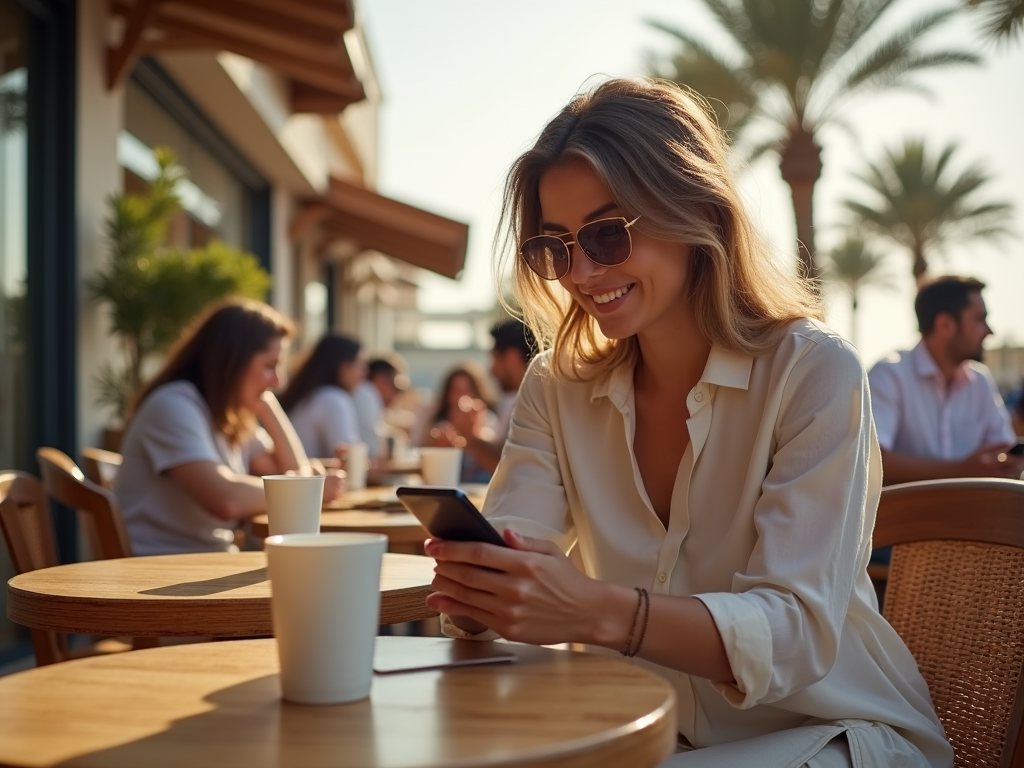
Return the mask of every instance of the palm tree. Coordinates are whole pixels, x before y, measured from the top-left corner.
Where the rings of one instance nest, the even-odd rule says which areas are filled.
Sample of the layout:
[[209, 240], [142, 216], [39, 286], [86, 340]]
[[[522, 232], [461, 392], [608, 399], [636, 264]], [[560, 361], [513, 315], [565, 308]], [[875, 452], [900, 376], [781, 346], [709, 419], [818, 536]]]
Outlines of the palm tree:
[[983, 29], [993, 40], [998, 41], [1008, 40], [1016, 34], [1024, 30], [1024, 0], [965, 0], [967, 6], [981, 9], [985, 16]]
[[851, 298], [851, 329], [850, 340], [855, 346], [857, 342], [857, 321], [860, 290], [868, 286], [893, 287], [891, 275], [883, 271], [884, 255], [870, 247], [863, 238], [849, 234], [844, 241], [828, 253], [828, 261], [824, 271], [826, 275], [847, 290]]
[[874, 201], [867, 203], [846, 199], [845, 204], [857, 223], [908, 249], [913, 257], [913, 274], [919, 285], [926, 277], [929, 256], [952, 242], [977, 238], [994, 240], [1013, 233], [1008, 224], [1013, 208], [1010, 202], [980, 199], [991, 179], [979, 164], [974, 165], [957, 174], [949, 170], [950, 161], [957, 149], [955, 144], [948, 145], [936, 156], [929, 156], [921, 139], [906, 139], [902, 146], [886, 151], [882, 162], [868, 163], [867, 171], [856, 176], [870, 188]]
[[841, 117], [842, 109], [851, 99], [864, 93], [896, 88], [924, 89], [911, 78], [917, 72], [951, 65], [979, 63], [979, 56], [967, 50], [923, 49], [923, 37], [960, 10], [954, 7], [930, 11], [884, 34], [877, 29], [880, 18], [899, 0], [699, 0], [715, 18], [729, 43], [723, 48], [663, 22], [648, 22], [678, 39], [681, 52], [655, 69], [709, 99], [722, 127], [741, 137], [762, 128], [762, 136], [749, 146], [748, 161], [768, 151], [779, 154], [781, 175], [792, 191], [799, 251], [807, 276], [816, 278], [812, 197], [822, 169], [819, 138], [822, 129], [829, 126], [847, 127]]

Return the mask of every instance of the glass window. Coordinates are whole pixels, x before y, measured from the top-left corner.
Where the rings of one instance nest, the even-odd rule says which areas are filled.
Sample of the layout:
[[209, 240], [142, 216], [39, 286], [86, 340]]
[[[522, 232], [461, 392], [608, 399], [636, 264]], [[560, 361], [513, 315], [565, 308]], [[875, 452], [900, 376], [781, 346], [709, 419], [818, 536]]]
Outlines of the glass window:
[[151, 152], [152, 147], [165, 146], [173, 150], [179, 163], [188, 171], [189, 180], [180, 187], [179, 192], [184, 210], [170, 228], [171, 244], [183, 246], [201, 246], [214, 237], [240, 249], [248, 249], [248, 190], [236, 176], [202, 146], [136, 83], [130, 80], [125, 89], [125, 127], [118, 139], [118, 160], [125, 173], [125, 191], [142, 191], [156, 172], [156, 164]]
[[[26, 386], [25, 333], [27, 258], [27, 135], [27, 25], [24, 13], [14, 0], [0, 0], [0, 469], [28, 467]], [[6, 620], [6, 609], [0, 612], [0, 650], [15, 639], [16, 627]], [[0, 548], [0, 587], [14, 574], [5, 546]], [[1, 609], [4, 595], [0, 595]]]

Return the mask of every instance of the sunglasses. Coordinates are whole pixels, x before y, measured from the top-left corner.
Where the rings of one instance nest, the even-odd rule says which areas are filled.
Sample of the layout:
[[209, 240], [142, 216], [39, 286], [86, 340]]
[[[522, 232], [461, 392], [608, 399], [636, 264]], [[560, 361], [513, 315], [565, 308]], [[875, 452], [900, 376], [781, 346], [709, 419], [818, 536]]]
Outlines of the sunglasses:
[[540, 277], [546, 280], [560, 279], [568, 273], [571, 266], [570, 245], [577, 244], [591, 261], [601, 266], [612, 267], [623, 263], [630, 257], [632, 244], [629, 228], [642, 217], [638, 216], [630, 222], [621, 217], [597, 220], [586, 224], [577, 230], [573, 239], [566, 239], [571, 233], [560, 235], [540, 235], [529, 238], [522, 243], [519, 250], [520, 254], [529, 267]]

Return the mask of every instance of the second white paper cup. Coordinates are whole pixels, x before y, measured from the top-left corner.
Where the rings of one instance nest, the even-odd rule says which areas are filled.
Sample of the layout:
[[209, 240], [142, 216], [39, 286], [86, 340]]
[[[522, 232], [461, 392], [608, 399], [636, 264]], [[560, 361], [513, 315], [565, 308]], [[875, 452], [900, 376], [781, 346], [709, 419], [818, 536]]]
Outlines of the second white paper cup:
[[369, 459], [368, 444], [360, 442], [347, 445], [346, 462], [346, 489], [354, 491], [364, 490], [366, 486]]
[[303, 704], [341, 704], [366, 698], [370, 692], [375, 638], [378, 629], [380, 601], [379, 586], [382, 557], [387, 547], [387, 537], [379, 534], [347, 533], [327, 533], [318, 535], [297, 534], [269, 537], [265, 543], [272, 594], [272, 621], [280, 658], [282, 695], [288, 701]]
[[317, 534], [320, 529], [320, 518], [323, 496], [324, 476], [274, 475], [263, 477], [270, 535], [300, 533]]
[[461, 476], [462, 459], [463, 449], [454, 447], [424, 447], [420, 449], [421, 467], [421, 473], [425, 484], [436, 486], [455, 486], [459, 483]]

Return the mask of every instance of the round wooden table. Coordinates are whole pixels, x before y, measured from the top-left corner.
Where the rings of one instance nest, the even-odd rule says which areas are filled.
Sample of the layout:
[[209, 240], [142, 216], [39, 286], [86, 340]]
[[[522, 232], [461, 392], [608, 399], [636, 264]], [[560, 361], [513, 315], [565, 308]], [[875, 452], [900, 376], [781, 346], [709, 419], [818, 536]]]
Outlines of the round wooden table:
[[[70, 633], [139, 637], [203, 636], [246, 637], [271, 635], [270, 585], [264, 552], [242, 552], [169, 555], [85, 562], [42, 569], [15, 576], [8, 583], [8, 616], [12, 621], [36, 629]], [[415, 621], [437, 615], [424, 604], [433, 575], [434, 560], [423, 557], [388, 553], [384, 556], [381, 573], [381, 624]]]
[[[303, 706], [281, 702], [275, 641], [248, 640], [161, 648], [67, 662], [0, 678], [0, 764], [30, 767], [54, 766], [108, 768], [215, 765], [220, 768], [309, 767], [411, 768], [489, 766], [542, 768], [596, 766], [654, 767], [672, 753], [676, 742], [675, 693], [664, 679], [620, 659], [523, 645], [509, 645], [519, 660], [511, 663], [375, 676], [369, 700], [339, 706]], [[447, 642], [422, 638], [382, 637], [377, 644]]]

